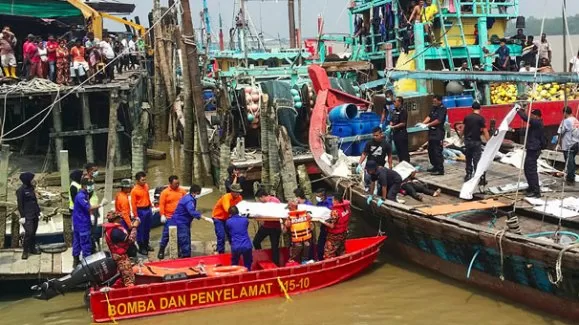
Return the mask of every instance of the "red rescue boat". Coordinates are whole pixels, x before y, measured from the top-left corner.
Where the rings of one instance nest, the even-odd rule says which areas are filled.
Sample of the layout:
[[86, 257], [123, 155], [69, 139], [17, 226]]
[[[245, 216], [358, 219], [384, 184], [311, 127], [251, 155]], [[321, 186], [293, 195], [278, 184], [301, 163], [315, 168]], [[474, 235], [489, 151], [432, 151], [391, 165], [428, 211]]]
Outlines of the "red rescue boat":
[[[105, 322], [184, 311], [254, 300], [291, 295], [320, 289], [347, 280], [370, 266], [378, 255], [380, 248], [386, 237], [379, 236], [370, 238], [351, 239], [346, 241], [346, 255], [310, 264], [281, 267], [276, 267], [271, 261], [271, 250], [254, 250], [252, 271], [238, 273], [237, 268], [227, 275], [211, 277], [209, 270], [217, 265], [230, 267], [230, 254], [213, 255], [183, 259], [154, 262], [134, 267], [137, 285], [133, 287], [109, 288], [94, 288], [90, 294], [90, 305], [95, 322]], [[280, 248], [280, 257], [283, 262], [288, 260], [288, 248]], [[184, 280], [174, 280], [175, 277], [184, 277]]]

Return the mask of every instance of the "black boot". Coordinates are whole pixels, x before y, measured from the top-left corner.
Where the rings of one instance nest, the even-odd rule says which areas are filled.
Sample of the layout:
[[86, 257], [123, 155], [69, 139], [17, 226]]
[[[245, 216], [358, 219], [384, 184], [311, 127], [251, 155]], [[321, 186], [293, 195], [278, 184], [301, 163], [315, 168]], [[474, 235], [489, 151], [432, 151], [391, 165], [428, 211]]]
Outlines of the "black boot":
[[147, 247], [145, 244], [140, 243], [138, 244], [139, 248], [139, 254], [143, 255], [148, 256], [148, 252]]
[[466, 182], [468, 181], [472, 178], [472, 174], [466, 174], [464, 178], [465, 183]]
[[153, 249], [148, 243], [146, 246], [148, 252], [153, 252], [154, 251], [154, 247]]
[[163, 260], [165, 256], [164, 255], [165, 251], [165, 247], [160, 246], [158, 254], [158, 256], [157, 256], [159, 260]]
[[488, 183], [486, 179], [486, 174], [483, 174], [480, 179], [479, 184], [479, 185], [484, 186], [486, 186]]
[[80, 260], [79, 256], [73, 256], [73, 269], [74, 269], [80, 264]]
[[22, 257], [20, 257], [24, 260], [27, 260], [29, 255], [28, 252], [29, 251], [24, 250], [22, 254]]

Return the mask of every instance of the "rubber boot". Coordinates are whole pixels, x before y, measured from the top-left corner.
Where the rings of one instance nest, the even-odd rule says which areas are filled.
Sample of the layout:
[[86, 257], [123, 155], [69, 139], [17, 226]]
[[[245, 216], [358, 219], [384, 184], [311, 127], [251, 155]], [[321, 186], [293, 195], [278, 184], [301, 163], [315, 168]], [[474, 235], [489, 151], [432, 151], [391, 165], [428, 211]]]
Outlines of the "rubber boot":
[[17, 67], [10, 67], [11, 77], [16, 79], [17, 78], [18, 78], [16, 74], [16, 71]]
[[154, 247], [153, 249], [148, 243], [146, 246], [148, 252], [153, 252], [154, 251]]
[[147, 247], [145, 244], [141, 243], [138, 244], [139, 248], [139, 254], [143, 255], [148, 256], [148, 252]]
[[3, 71], [5, 77], [10, 77], [9, 70], [9, 68], [5, 67], [4, 66]]
[[161, 246], [160, 245], [159, 251], [157, 256], [159, 260], [163, 260], [165, 256], [164, 255], [165, 251], [165, 247]]
[[79, 256], [73, 256], [73, 269], [74, 269], [80, 264], [80, 260]]
[[20, 257], [24, 260], [27, 260], [29, 255], [27, 250], [24, 250], [22, 254], [22, 257]]
[[465, 183], [466, 182], [469, 181], [472, 177], [472, 175], [470, 174], [466, 174], [464, 178]]

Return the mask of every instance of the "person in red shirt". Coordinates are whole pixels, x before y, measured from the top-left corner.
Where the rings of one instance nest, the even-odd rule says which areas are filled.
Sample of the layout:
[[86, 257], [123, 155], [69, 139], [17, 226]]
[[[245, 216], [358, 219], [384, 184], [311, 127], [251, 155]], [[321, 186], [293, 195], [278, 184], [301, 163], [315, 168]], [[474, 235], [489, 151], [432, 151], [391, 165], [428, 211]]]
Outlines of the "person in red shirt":
[[146, 177], [146, 173], [141, 171], [135, 174], [136, 184], [130, 194], [132, 207], [133, 215], [141, 220], [137, 233], [137, 241], [139, 248], [139, 252], [143, 255], [147, 256], [149, 251], [155, 251], [149, 244], [151, 224], [152, 214], [150, 197], [149, 192], [149, 188]]
[[[259, 228], [253, 239], [253, 247], [257, 250], [262, 249], [261, 244], [263, 240], [267, 237], [269, 237], [271, 245], [272, 253], [272, 260], [275, 264], [279, 266], [279, 245], [281, 234], [281, 224], [279, 220], [275, 221], [264, 221], [262, 225], [261, 224]], [[256, 197], [260, 203], [281, 203], [281, 201], [277, 198], [268, 194], [264, 189], [257, 190]]]
[[29, 53], [28, 49], [31, 44], [35, 40], [34, 35], [30, 34], [29, 33], [23, 45], [22, 49], [23, 57], [23, 69], [22, 74], [23, 78], [27, 78], [29, 74], [30, 70], [30, 58], [28, 57]]
[[56, 68], [57, 54], [56, 52], [59, 47], [58, 43], [55, 39], [53, 35], [49, 35], [48, 40], [46, 45], [48, 61], [48, 67], [49, 71], [48, 74], [49, 80], [53, 81], [51, 82], [56, 82]]
[[337, 195], [334, 202], [331, 213], [331, 219], [326, 222], [320, 222], [327, 227], [327, 237], [324, 248], [324, 260], [327, 259], [343, 255], [345, 252], [345, 244], [347, 236], [349, 223], [351, 214], [350, 201], [346, 200], [343, 200], [343, 195]]
[[[72, 56], [73, 68], [75, 75], [71, 77], [75, 77], [78, 84], [82, 83], [81, 78], [82, 75], [84, 80], [89, 72], [89, 65], [85, 57], [85, 49], [82, 45], [82, 40], [76, 38], [75, 43], [70, 52], [71, 58]], [[81, 74], [80, 68], [84, 69]]]
[[158, 259], [160, 260], [164, 259], [164, 254], [169, 238], [169, 226], [174, 225], [172, 218], [173, 215], [181, 198], [187, 194], [187, 191], [181, 189], [179, 179], [176, 175], [169, 176], [169, 186], [161, 192], [159, 200], [159, 212], [161, 217], [161, 221], [164, 225], [158, 255]]
[[225, 240], [228, 235], [226, 232], [225, 224], [229, 216], [229, 210], [232, 206], [236, 206], [240, 202], [243, 200], [241, 193], [244, 192], [239, 184], [234, 184], [230, 187], [231, 192], [224, 195], [219, 199], [214, 207], [212, 212], [213, 220], [217, 242], [217, 252], [222, 255], [225, 251]]
[[42, 79], [41, 59], [38, 50], [38, 39], [32, 39], [28, 44], [26, 50], [25, 55], [28, 59], [30, 63], [28, 72], [27, 79], [30, 80], [37, 77]]

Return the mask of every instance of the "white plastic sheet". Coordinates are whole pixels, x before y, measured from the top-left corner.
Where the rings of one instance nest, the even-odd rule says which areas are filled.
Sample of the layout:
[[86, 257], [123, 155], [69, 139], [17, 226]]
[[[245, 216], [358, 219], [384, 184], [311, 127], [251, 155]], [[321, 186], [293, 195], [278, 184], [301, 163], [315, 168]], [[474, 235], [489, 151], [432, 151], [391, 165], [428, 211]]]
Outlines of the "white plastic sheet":
[[[286, 208], [288, 203], [266, 203], [256, 202], [242, 201], [236, 205], [240, 213], [249, 215], [250, 218], [260, 219], [261, 218], [266, 218], [270, 219], [273, 218], [284, 219], [288, 217], [289, 210]], [[329, 219], [331, 210], [325, 207], [321, 207], [298, 204], [298, 210], [303, 210], [311, 212], [312, 219], [317, 220], [322, 220], [324, 221]]]

